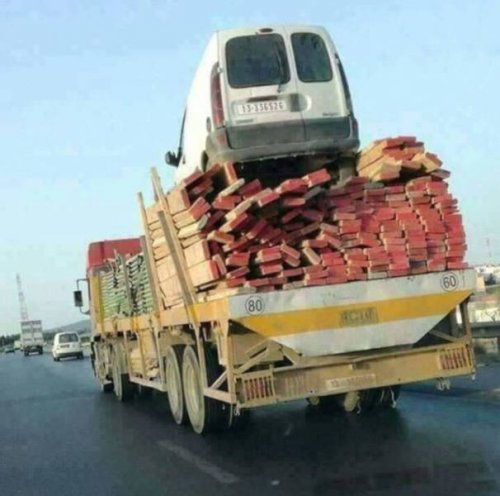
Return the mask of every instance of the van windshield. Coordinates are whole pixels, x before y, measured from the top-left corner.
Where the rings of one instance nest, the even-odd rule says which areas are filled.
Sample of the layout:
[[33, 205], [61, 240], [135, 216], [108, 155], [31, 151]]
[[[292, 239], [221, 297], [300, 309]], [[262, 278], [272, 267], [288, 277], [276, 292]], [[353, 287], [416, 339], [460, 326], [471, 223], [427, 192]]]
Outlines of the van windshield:
[[64, 334], [59, 337], [59, 342], [61, 343], [65, 343], [78, 342], [78, 336], [75, 334]]
[[226, 45], [226, 59], [229, 84], [234, 88], [241, 88], [268, 85], [278, 85], [288, 82], [290, 78], [289, 67], [283, 37], [277, 34], [266, 34], [237, 37], [228, 41]]
[[325, 44], [323, 40], [319, 35], [312, 33], [294, 33], [291, 38], [298, 76], [302, 82], [322, 82], [331, 81], [333, 74], [329, 55]]

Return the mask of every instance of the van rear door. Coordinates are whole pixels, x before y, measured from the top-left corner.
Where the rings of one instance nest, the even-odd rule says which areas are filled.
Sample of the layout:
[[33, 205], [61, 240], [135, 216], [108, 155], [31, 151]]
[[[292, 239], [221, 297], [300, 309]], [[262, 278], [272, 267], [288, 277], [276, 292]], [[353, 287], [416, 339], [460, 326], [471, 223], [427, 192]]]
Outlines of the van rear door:
[[226, 111], [225, 120], [227, 125], [230, 148], [243, 148], [280, 143], [290, 143], [305, 141], [305, 133], [298, 98], [296, 79], [291, 70], [291, 47], [284, 28], [273, 27], [260, 30], [242, 29], [228, 31], [219, 33], [219, 60], [223, 61], [223, 85], [222, 96]]
[[299, 27], [288, 28], [287, 35], [291, 42], [295, 67], [297, 74], [297, 89], [299, 94], [307, 141], [347, 138], [350, 132], [349, 120], [345, 118], [350, 114], [350, 105], [347, 82], [343, 80], [339, 66], [340, 62], [333, 43], [325, 30], [321, 28], [308, 26], [303, 28]]

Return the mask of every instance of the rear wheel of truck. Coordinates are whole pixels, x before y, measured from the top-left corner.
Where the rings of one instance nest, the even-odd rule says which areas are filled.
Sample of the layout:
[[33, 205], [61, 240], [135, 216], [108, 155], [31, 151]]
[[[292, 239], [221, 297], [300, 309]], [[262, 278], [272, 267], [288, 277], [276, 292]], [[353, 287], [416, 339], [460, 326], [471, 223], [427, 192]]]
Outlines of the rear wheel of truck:
[[184, 349], [184, 345], [175, 345], [168, 348], [165, 359], [165, 372], [167, 387], [168, 400], [171, 414], [176, 424], [181, 425], [187, 424], [188, 420], [188, 416], [185, 403], [182, 375], [182, 365]]
[[114, 391], [114, 384], [111, 382], [99, 382], [100, 386], [101, 392], [106, 393], [110, 393]]
[[393, 408], [396, 406], [396, 402], [400, 393], [400, 386], [390, 386], [386, 387], [378, 388], [360, 391], [360, 401], [359, 406], [361, 412], [367, 412], [384, 409]]
[[[186, 408], [192, 428], [196, 433], [201, 434], [222, 430], [229, 427], [230, 405], [205, 396], [203, 393], [203, 385], [198, 358], [194, 348], [191, 346], [186, 346], [183, 356], [182, 373], [184, 393]], [[217, 356], [212, 350], [205, 348], [205, 356], [207, 372], [207, 381], [210, 385], [218, 376], [220, 367], [217, 361]]]
[[359, 391], [353, 391], [346, 393], [312, 398], [308, 399], [308, 403], [313, 407], [317, 407], [322, 411], [326, 413], [343, 412], [349, 413], [355, 411], [359, 403]]
[[115, 394], [119, 401], [125, 402], [130, 400], [133, 398], [135, 390], [135, 386], [130, 380], [128, 374], [121, 373], [119, 361], [117, 355], [113, 354], [112, 364], [113, 380], [113, 386]]

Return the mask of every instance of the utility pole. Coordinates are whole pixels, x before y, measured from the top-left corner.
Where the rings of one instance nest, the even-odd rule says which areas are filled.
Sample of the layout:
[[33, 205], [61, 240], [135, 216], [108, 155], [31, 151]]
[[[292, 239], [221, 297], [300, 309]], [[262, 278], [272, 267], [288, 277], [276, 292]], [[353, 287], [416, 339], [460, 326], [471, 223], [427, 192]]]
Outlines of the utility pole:
[[20, 312], [21, 322], [29, 321], [29, 316], [26, 301], [22, 287], [21, 278], [19, 272], [16, 276], [17, 285], [18, 293], [18, 297], [20, 308]]
[[491, 244], [489, 235], [486, 239], [486, 242], [488, 253], [489, 264], [491, 265], [492, 263], [492, 259]]

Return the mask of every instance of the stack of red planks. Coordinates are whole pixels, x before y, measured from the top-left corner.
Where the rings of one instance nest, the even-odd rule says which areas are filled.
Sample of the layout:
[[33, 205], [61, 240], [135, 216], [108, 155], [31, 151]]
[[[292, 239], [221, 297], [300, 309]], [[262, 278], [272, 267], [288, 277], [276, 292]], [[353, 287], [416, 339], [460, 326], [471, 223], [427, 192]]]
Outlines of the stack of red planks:
[[373, 181], [390, 181], [398, 178], [417, 175], [424, 173], [442, 179], [449, 177], [449, 172], [441, 169], [442, 162], [435, 154], [425, 151], [424, 144], [412, 136], [401, 136], [393, 138], [388, 138], [374, 141], [360, 152], [357, 164], [358, 176], [366, 177]]
[[[197, 291], [213, 295], [242, 291], [266, 291], [412, 275], [467, 267], [464, 261], [466, 248], [465, 235], [456, 199], [448, 192], [448, 186], [441, 176], [430, 173], [422, 175], [426, 169], [422, 165], [420, 174], [410, 179], [393, 178], [375, 182], [365, 176], [353, 177], [343, 184], [336, 184], [329, 170], [321, 169], [299, 177], [290, 177], [271, 189], [258, 179], [248, 180], [239, 177], [231, 163], [215, 166], [204, 173], [197, 171], [167, 193], [166, 198], [184, 254], [191, 280]], [[156, 265], [164, 267], [165, 281], [174, 274], [167, 260], [168, 254], [162, 247], [162, 236], [152, 235]], [[384, 149], [394, 142], [385, 139]]]

